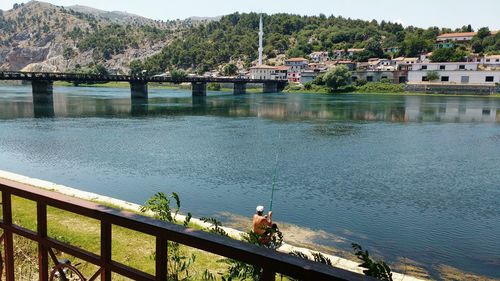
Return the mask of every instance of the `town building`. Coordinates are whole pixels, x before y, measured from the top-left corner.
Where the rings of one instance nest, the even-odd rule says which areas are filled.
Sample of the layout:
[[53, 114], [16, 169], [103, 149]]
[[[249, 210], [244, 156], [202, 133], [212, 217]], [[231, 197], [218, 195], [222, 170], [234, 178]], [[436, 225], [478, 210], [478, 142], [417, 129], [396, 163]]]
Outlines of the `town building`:
[[471, 41], [473, 37], [478, 33], [474, 32], [460, 32], [458, 33], [446, 33], [438, 36], [436, 40], [438, 42], [445, 42], [449, 41], [454, 42], [466, 42]]
[[319, 63], [323, 63], [329, 60], [329, 56], [328, 52], [324, 51], [320, 51], [318, 52], [314, 52], [309, 55], [310, 59], [311, 57], [312, 62]]
[[291, 67], [288, 71], [288, 75], [287, 75], [289, 82], [293, 82], [296, 83], [300, 82], [301, 73], [305, 70], [307, 70], [309, 65], [308, 66], [309, 63], [307, 59], [303, 58], [292, 58], [285, 60], [285, 66]]
[[[477, 33], [478, 32], [460, 32], [456, 33], [446, 33], [438, 36], [436, 40], [438, 43], [441, 42], [455, 42], [462, 43], [471, 41], [473, 38]], [[498, 31], [493, 31], [492, 30], [491, 35], [495, 35]]]
[[486, 55], [480, 59], [480, 63], [487, 66], [500, 67], [500, 55]]
[[479, 63], [475, 62], [438, 62], [434, 63], [428, 62], [424, 62], [426, 63], [417, 63], [413, 64], [412, 69], [414, 71], [418, 71], [422, 70], [429, 71], [433, 70], [434, 71], [446, 70], [450, 71], [461, 70], [473, 71], [477, 71]]
[[407, 71], [382, 71], [372, 70], [368, 71], [358, 70], [352, 72], [351, 81], [355, 82], [359, 80], [363, 80], [367, 82], [379, 82], [384, 80], [388, 80], [392, 83], [396, 84], [400, 83], [404, 83], [407, 81], [408, 73]]
[[[451, 84], [463, 84], [486, 85], [495, 85], [495, 83], [500, 83], [500, 71], [480, 71], [458, 70], [438, 70], [439, 79], [431, 82], [437, 82]], [[429, 71], [421, 70], [416, 71], [409, 71], [408, 76], [408, 82], [413, 83], [427, 83], [430, 81], [427, 77]]]
[[259, 65], [250, 68], [250, 79], [275, 79], [276, 75], [276, 68], [272, 66], [264, 65]]
[[290, 69], [290, 67], [288, 66], [278, 66], [276, 67], [275, 68], [275, 72], [273, 77], [272, 75], [272, 79], [280, 80], [284, 80], [288, 79], [288, 72]]
[[349, 48], [351, 49], [343, 50], [334, 50], [333, 53], [335, 59], [350, 58], [351, 58], [356, 54], [365, 50], [362, 48]]

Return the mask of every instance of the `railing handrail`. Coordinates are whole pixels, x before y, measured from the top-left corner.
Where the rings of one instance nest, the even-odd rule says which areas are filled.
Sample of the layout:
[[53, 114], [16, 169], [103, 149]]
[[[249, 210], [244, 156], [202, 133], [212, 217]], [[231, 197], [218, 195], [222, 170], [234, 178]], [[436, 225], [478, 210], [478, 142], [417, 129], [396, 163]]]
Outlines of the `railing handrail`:
[[[111, 225], [115, 225], [157, 237], [157, 245], [166, 241], [174, 241], [184, 245], [206, 251], [250, 264], [256, 265], [264, 269], [264, 276], [273, 276], [268, 278], [274, 281], [274, 273], [279, 273], [304, 280], [375, 280], [373, 278], [341, 269], [306, 260], [253, 245], [244, 242], [162, 221], [130, 212], [113, 208], [89, 201], [34, 187], [7, 179], [0, 179], [0, 189], [2, 196], [7, 202], [3, 202], [4, 214], [0, 226], [7, 233], [13, 233], [21, 235], [37, 242], [45, 247], [56, 248], [106, 269], [116, 271], [125, 276], [131, 276], [143, 280], [159, 280], [143, 272], [123, 265], [110, 260], [103, 264], [102, 257], [85, 251], [33, 232], [11, 224], [13, 219], [4, 217], [11, 215], [10, 196], [13, 195], [37, 202], [37, 206], [50, 206], [98, 220], [111, 234]], [[106, 241], [108, 237], [101, 236], [101, 241]], [[161, 265], [157, 264], [157, 270], [161, 270]], [[41, 220], [38, 212], [37, 221]]]

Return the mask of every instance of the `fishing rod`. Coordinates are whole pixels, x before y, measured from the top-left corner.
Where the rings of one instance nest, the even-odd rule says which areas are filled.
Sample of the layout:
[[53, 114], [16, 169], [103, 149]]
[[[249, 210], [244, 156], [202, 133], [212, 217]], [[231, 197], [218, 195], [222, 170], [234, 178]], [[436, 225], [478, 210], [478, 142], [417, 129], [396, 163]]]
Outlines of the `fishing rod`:
[[[278, 169], [279, 157], [279, 151], [280, 153], [279, 146], [276, 153], [276, 154], [275, 166], [272, 187], [272, 190], [270, 204], [270, 209], [268, 210], [272, 211], [273, 201], [275, 188], [276, 186], [276, 182]], [[278, 143], [278, 147], [279, 145], [281, 137], [281, 133], [279, 133]]]

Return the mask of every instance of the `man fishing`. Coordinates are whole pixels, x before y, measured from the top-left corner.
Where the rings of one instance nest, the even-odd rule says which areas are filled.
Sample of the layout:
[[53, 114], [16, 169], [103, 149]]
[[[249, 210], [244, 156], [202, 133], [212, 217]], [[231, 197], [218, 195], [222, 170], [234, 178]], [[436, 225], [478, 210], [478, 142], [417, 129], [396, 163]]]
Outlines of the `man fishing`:
[[256, 210], [256, 214], [254, 214], [253, 219], [253, 232], [259, 235], [259, 241], [261, 245], [268, 246], [272, 240], [274, 233], [277, 228], [276, 224], [272, 224], [272, 211], [268, 211], [268, 215], [264, 216], [264, 206], [257, 206]]

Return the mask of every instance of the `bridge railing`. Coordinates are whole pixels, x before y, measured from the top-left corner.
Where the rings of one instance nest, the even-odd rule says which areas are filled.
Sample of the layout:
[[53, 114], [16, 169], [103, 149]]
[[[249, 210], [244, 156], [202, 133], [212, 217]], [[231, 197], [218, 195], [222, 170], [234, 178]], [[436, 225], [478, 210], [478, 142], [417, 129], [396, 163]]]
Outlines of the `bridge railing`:
[[[168, 223], [125, 211], [116, 209], [49, 191], [32, 187], [21, 183], [0, 179], [0, 190], [2, 194], [2, 204], [3, 216], [0, 222], [0, 228], [4, 230], [1, 238], [4, 244], [4, 254], [6, 281], [14, 281], [14, 245], [13, 234], [18, 235], [38, 243], [38, 254], [39, 280], [46, 281], [49, 277], [49, 257], [57, 264], [57, 259], [52, 249], [55, 249], [97, 266], [99, 270], [88, 280], [94, 280], [100, 276], [103, 281], [111, 280], [111, 272], [116, 273], [134, 280], [167, 280], [168, 241], [174, 241], [184, 245], [257, 266], [263, 268], [263, 280], [275, 280], [277, 272], [301, 280], [375, 280], [362, 275], [266, 249], [228, 238]], [[74, 246], [65, 243], [48, 236], [47, 206], [53, 207], [100, 221], [100, 254], [95, 254]], [[153, 236], [156, 240], [156, 246], [155, 275], [148, 274], [140, 269], [130, 267], [113, 260], [112, 253], [112, 226], [118, 226]], [[36, 231], [29, 230], [15, 224], [13, 220], [12, 195], [36, 202]]]
[[91, 74], [69, 73], [32, 72], [2, 71], [4, 72], [0, 72], [0, 80], [26, 80], [33, 81], [40, 80], [57, 81], [80, 82], [109, 82], [116, 81], [139, 82], [150, 82], [181, 83], [185, 82], [190, 83], [202, 82], [201, 83], [215, 82], [224, 83], [287, 83], [287, 80], [265, 79], [253, 79], [242, 77], [214, 77], [194, 76], [190, 76], [182, 78], [177, 78], [166, 76], [117, 75], [103, 75]]

